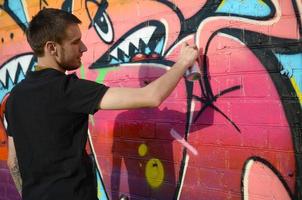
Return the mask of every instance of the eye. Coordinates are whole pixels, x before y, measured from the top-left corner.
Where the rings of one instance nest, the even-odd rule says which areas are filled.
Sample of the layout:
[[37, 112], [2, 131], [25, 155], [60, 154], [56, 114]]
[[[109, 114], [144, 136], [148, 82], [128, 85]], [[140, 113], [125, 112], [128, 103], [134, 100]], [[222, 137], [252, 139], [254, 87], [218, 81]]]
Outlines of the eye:
[[95, 30], [98, 35], [105, 43], [110, 44], [112, 43], [114, 39], [114, 35], [113, 26], [109, 16], [106, 12], [106, 10], [109, 5], [109, 3], [105, 0], [101, 1], [101, 3], [96, 2], [98, 1], [92, 0], [86, 0], [85, 3], [87, 13], [91, 21], [91, 23], [89, 27], [93, 26]]
[[107, 12], [98, 12], [94, 18], [93, 23], [93, 25], [96, 31], [99, 36], [105, 43], [110, 44], [113, 40], [113, 30], [111, 21], [109, 17], [106, 13]]
[[76, 40], [71, 43], [73, 44], [79, 44], [81, 40]]

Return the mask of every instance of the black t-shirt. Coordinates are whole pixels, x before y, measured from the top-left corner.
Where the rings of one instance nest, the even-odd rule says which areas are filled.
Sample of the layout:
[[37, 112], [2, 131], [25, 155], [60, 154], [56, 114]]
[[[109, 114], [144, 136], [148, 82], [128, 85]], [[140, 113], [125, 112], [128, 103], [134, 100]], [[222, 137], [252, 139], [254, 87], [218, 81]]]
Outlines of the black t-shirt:
[[91, 81], [80, 79], [74, 74], [68, 75], [51, 68], [33, 72], [29, 72], [24, 80], [14, 87], [8, 99], [6, 106], [6, 118], [8, 125], [7, 129], [8, 135], [13, 136], [22, 179], [22, 190], [23, 200], [97, 200], [97, 192], [92, 168], [92, 164], [85, 150], [85, 145], [87, 140], [88, 120], [88, 114], [94, 114], [97, 110], [100, 101], [108, 88], [101, 84]]

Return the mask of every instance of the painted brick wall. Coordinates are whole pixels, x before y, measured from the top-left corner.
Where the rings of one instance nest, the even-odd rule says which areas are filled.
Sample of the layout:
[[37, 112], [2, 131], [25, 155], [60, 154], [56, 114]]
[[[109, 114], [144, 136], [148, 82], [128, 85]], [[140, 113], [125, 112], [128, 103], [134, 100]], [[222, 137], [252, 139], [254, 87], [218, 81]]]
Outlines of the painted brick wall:
[[[82, 40], [88, 48], [82, 59], [83, 65], [76, 73], [79, 77], [95, 81], [113, 87], [143, 87], [170, 69], [177, 60], [183, 42], [197, 45], [202, 51], [202, 76], [198, 81], [191, 82], [183, 78], [169, 97], [158, 108], [115, 111], [100, 111], [90, 117], [89, 130], [90, 141], [97, 165], [99, 199], [118, 199], [123, 195], [133, 199], [207, 199], [281, 199], [301, 199], [302, 177], [301, 137], [302, 129], [302, 47], [301, 40], [302, 0], [243, 0], [239, 1], [227, 0], [143, 0], [67, 0], [63, 1], [45, 0], [36, 1], [26, 0], [0, 0], [0, 82], [1, 118], [3, 122], [4, 103], [5, 98], [14, 86], [23, 79], [26, 72], [32, 70], [36, 60], [27, 44], [24, 33], [32, 16], [44, 7], [58, 8], [71, 12], [81, 19]], [[6, 133], [0, 122], [0, 199], [19, 199], [6, 166], [7, 154]]]

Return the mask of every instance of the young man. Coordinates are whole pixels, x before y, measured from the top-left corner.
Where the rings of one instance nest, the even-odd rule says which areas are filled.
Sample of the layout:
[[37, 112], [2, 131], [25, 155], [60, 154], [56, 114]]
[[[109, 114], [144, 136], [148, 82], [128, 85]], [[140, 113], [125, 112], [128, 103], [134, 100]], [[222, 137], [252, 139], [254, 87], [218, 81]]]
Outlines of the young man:
[[38, 59], [36, 71], [28, 73], [25, 79], [12, 90], [6, 105], [6, 112], [9, 152], [8, 165], [17, 187], [24, 200], [97, 200], [97, 194], [91, 162], [85, 150], [85, 146], [87, 139], [88, 115], [93, 114], [99, 109], [128, 109], [159, 106], [175, 87], [187, 69], [196, 60], [198, 53], [196, 46], [183, 45], [179, 59], [167, 73], [143, 88], [111, 88], [91, 81], [78, 79], [75, 74], [65, 75], [66, 71], [78, 69], [81, 65], [81, 56], [87, 49], [81, 40], [81, 34], [78, 24], [82, 22], [73, 15], [64, 11], [56, 9], [42, 9], [32, 20], [27, 31], [27, 39]]

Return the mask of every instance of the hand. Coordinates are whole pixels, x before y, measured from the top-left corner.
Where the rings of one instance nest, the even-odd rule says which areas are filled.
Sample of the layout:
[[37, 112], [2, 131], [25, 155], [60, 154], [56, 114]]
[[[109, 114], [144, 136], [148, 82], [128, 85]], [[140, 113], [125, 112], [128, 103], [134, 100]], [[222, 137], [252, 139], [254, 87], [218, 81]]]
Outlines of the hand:
[[187, 45], [189, 44], [185, 42], [182, 44], [181, 53], [179, 57], [178, 62], [181, 62], [183, 66], [187, 68], [192, 66], [193, 64], [196, 60], [199, 55], [199, 51], [196, 45], [191, 45], [193, 46]]

